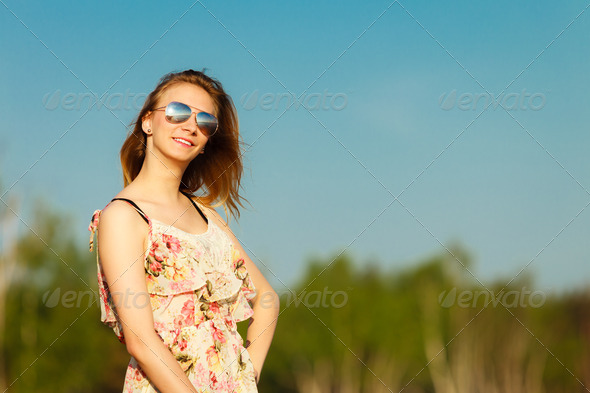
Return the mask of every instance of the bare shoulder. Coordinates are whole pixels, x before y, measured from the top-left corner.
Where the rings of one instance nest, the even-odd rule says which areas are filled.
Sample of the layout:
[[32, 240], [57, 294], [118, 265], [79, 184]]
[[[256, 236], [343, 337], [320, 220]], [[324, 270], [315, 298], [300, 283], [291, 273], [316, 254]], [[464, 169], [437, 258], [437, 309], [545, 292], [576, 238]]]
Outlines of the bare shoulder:
[[[146, 223], [134, 208], [125, 201], [116, 200], [112, 202], [103, 209], [98, 224], [98, 246], [99, 255], [109, 287], [118, 279], [119, 285], [129, 285], [138, 281], [143, 275], [143, 264], [134, 262], [140, 260], [149, 244], [149, 229]], [[113, 287], [115, 291], [122, 289], [118, 287]]]
[[145, 226], [145, 222], [135, 209], [129, 203], [119, 200], [115, 200], [108, 204], [102, 211], [100, 215], [99, 226], [99, 234], [101, 229], [109, 231], [109, 232], [114, 231], [118, 233], [124, 233], [128, 234], [137, 233], [141, 233], [142, 226]]

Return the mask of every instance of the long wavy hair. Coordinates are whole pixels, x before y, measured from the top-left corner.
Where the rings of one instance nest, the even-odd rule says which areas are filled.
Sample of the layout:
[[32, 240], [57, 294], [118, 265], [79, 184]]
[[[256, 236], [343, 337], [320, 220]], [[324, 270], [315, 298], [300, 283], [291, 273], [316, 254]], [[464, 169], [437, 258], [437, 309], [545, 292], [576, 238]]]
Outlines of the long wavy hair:
[[226, 94], [220, 82], [201, 71], [189, 70], [169, 73], [163, 76], [154, 90], [148, 95], [144, 104], [135, 121], [130, 124], [132, 130], [128, 135], [121, 148], [120, 155], [123, 174], [124, 187], [131, 183], [139, 173], [146, 155], [147, 141], [147, 136], [142, 129], [142, 120], [155, 108], [166, 89], [180, 83], [191, 83], [204, 89], [213, 100], [219, 124], [217, 132], [207, 141], [206, 154], [199, 154], [187, 167], [181, 180], [180, 191], [191, 194], [199, 191], [198, 200], [205, 205], [214, 207], [222, 205], [229, 221], [230, 215], [239, 218], [240, 213], [237, 205], [244, 207], [242, 203], [243, 197], [239, 194], [241, 177], [243, 170], [241, 147], [243, 143], [240, 138], [237, 111], [230, 96]]

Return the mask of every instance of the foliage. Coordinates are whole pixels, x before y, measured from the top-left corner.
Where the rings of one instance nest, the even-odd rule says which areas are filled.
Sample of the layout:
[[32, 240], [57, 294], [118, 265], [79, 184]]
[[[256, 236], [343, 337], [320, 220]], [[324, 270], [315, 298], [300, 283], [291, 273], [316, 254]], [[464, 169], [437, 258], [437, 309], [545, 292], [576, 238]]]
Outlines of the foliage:
[[[481, 284], [469, 273], [474, 268], [470, 258], [460, 246], [453, 247], [403, 269], [387, 270], [377, 263], [358, 263], [345, 253], [330, 260], [309, 260], [306, 273], [286, 292], [281, 292], [281, 311], [274, 340], [261, 376], [260, 392], [380, 392], [393, 391], [420, 392], [575, 392], [590, 386], [590, 296], [587, 290], [549, 296], [537, 307], [511, 303], [508, 296], [495, 305], [492, 300], [533, 287], [529, 278], [518, 278], [505, 289], [503, 282]], [[6, 329], [0, 348], [5, 361], [5, 385], [10, 392], [121, 392], [129, 355], [110, 330], [101, 324], [98, 304], [95, 254], [88, 253], [87, 244], [75, 244], [70, 219], [39, 202], [34, 221], [18, 239], [16, 246], [17, 268], [10, 285], [4, 317]], [[495, 293], [491, 300], [474, 302], [461, 295]], [[247, 323], [240, 323], [239, 330], [244, 336]], [[69, 300], [67, 293], [75, 293], [75, 300]]]

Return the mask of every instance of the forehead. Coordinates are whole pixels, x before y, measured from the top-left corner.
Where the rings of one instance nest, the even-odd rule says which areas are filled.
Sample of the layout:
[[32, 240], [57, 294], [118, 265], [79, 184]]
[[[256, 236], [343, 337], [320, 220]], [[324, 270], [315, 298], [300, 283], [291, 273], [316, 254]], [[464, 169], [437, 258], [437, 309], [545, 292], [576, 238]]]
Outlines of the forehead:
[[214, 103], [210, 95], [201, 87], [190, 83], [181, 83], [179, 84], [175, 84], [167, 88], [159, 100], [158, 106], [164, 106], [173, 101], [181, 102], [195, 108], [214, 114], [216, 112]]

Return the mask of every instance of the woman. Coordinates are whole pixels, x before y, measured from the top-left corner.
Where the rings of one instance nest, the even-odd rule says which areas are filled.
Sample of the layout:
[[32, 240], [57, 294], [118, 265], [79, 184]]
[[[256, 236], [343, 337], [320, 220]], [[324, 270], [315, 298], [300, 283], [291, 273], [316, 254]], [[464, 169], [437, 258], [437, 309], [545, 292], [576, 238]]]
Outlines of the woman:
[[[236, 108], [220, 83], [201, 72], [189, 70], [165, 75], [153, 92], [149, 94], [131, 133], [120, 150], [125, 187], [104, 209], [94, 211], [90, 226], [90, 251], [97, 231], [97, 261], [102, 321], [113, 329], [131, 356], [124, 384], [124, 392], [256, 392], [259, 376], [274, 333], [279, 308], [277, 295], [244, 250], [225, 222], [212, 207], [223, 205], [227, 217], [239, 217], [238, 204], [242, 206], [239, 190], [242, 167]], [[236, 330], [236, 322], [250, 318], [246, 345]]]

